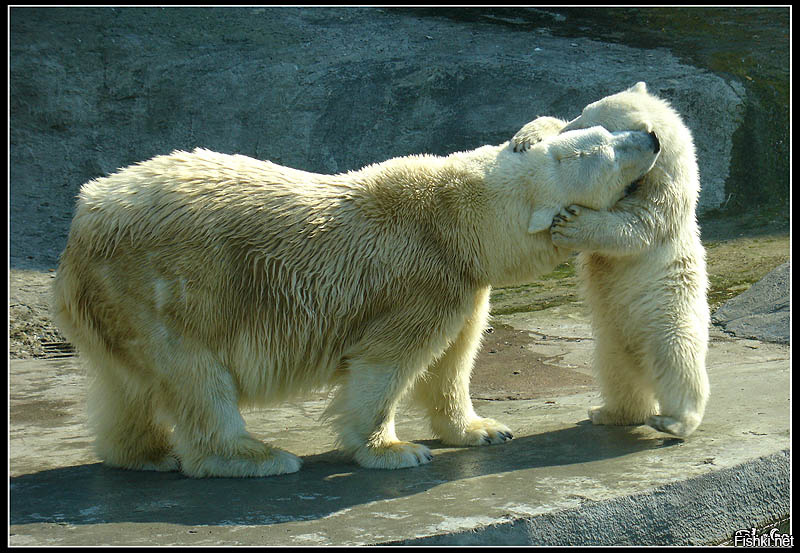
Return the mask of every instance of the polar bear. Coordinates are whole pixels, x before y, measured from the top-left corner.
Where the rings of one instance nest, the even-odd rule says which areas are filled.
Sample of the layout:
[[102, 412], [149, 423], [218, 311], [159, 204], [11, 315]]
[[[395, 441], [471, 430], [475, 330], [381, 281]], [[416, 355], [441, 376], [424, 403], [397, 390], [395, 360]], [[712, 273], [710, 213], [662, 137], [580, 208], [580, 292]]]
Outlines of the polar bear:
[[93, 371], [88, 410], [98, 456], [111, 466], [143, 470], [180, 470], [188, 476], [264, 476], [299, 471], [299, 457], [255, 439], [246, 429], [238, 408], [284, 400], [306, 391], [331, 386], [336, 393], [326, 412], [338, 432], [338, 445], [364, 467], [394, 469], [427, 463], [433, 456], [425, 445], [398, 440], [394, 427], [395, 409], [406, 391], [426, 408], [434, 434], [447, 444], [467, 446], [500, 443], [513, 437], [507, 425], [476, 415], [469, 396], [470, 372], [488, 316], [490, 286], [523, 282], [561, 262], [568, 254], [553, 246], [548, 226], [557, 212], [574, 202], [605, 209], [620, 198], [625, 187], [648, 171], [658, 157], [657, 140], [644, 131], [610, 133], [597, 127], [554, 136], [522, 154], [512, 152], [509, 142], [442, 157], [424, 155], [396, 158], [342, 175], [314, 174], [239, 155], [226, 155], [202, 149], [156, 157], [83, 185], [55, 281], [54, 319]]
[[622, 425], [643, 424], [683, 438], [692, 433], [702, 420], [709, 395], [709, 385], [705, 364], [708, 339], [709, 311], [706, 295], [708, 285], [704, 249], [700, 240], [695, 211], [699, 193], [699, 178], [692, 135], [677, 113], [665, 101], [649, 93], [641, 81], [629, 89], [587, 105], [580, 116], [568, 123], [548, 116], [527, 124], [512, 140], [517, 151], [525, 151], [529, 146], [558, 132], [566, 133], [599, 125], [611, 131], [630, 129], [656, 133], [661, 144], [661, 153], [653, 169], [629, 189], [624, 198], [607, 211], [577, 205], [566, 208], [555, 218], [551, 231], [555, 246], [580, 250], [578, 268], [591, 312], [596, 345], [594, 364], [605, 405], [591, 408], [588, 415], [593, 423]]

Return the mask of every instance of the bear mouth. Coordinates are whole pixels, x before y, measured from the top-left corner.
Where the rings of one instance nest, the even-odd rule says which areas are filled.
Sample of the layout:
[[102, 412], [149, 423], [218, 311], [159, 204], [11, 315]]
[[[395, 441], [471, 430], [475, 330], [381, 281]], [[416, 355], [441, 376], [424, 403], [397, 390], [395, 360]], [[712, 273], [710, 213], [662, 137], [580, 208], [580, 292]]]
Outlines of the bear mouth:
[[626, 197], [634, 193], [638, 190], [644, 179], [644, 175], [635, 180], [627, 186], [624, 190], [623, 197]]

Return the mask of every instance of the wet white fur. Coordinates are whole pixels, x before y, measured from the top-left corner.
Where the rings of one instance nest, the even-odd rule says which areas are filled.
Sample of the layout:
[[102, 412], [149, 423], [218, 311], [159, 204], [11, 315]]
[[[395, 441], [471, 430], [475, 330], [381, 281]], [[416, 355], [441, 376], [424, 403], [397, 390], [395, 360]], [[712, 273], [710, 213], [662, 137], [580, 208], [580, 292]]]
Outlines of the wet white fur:
[[[597, 210], [578, 205], [563, 211], [551, 230], [555, 245], [581, 250], [579, 268], [591, 312], [596, 345], [594, 362], [605, 405], [591, 408], [588, 415], [595, 424], [645, 424], [683, 438], [693, 432], [701, 422], [710, 393], [706, 368], [709, 316], [705, 257], [695, 213], [700, 186], [693, 140], [690, 131], [667, 102], [648, 93], [644, 82], [588, 105], [579, 117], [567, 124], [548, 117], [535, 128], [546, 130], [539, 137], [600, 125], [613, 132], [625, 129], [653, 131], [660, 139], [661, 153], [653, 169], [644, 178], [639, 187], [609, 210]], [[514, 142], [533, 141], [524, 127]]]
[[400, 398], [409, 391], [428, 412], [434, 433], [448, 444], [477, 445], [506, 441], [511, 433], [504, 424], [477, 416], [469, 397], [470, 372], [488, 316], [490, 285], [522, 283], [553, 267], [567, 255], [553, 246], [549, 231], [527, 232], [537, 206], [562, 207], [578, 201], [602, 209], [620, 198], [624, 186], [653, 163], [652, 154], [614, 156], [620, 139], [599, 128], [562, 135], [519, 155], [507, 143], [441, 157], [423, 155], [397, 158], [342, 175], [313, 174], [238, 155], [227, 155], [200, 149], [157, 157], [84, 184], [55, 282], [55, 319], [91, 368], [90, 417], [99, 456], [110, 465], [133, 469], [180, 470], [191, 476], [261, 476], [298, 471], [300, 458], [257, 440], [247, 432], [238, 407], [274, 403], [313, 389], [335, 386], [336, 393], [328, 411], [342, 447], [365, 467], [400, 468], [428, 462], [432, 455], [424, 445], [400, 441], [394, 431], [394, 413]]

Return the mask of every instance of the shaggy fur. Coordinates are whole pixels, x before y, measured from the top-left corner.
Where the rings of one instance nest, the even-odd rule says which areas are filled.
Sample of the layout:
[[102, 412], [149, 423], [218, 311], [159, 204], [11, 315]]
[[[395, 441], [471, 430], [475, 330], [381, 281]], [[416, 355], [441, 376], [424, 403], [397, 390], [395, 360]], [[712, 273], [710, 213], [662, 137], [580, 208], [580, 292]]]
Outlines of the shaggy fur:
[[596, 341], [595, 365], [605, 405], [591, 408], [588, 415], [595, 424], [647, 424], [659, 430], [683, 437], [692, 433], [702, 421], [710, 390], [705, 366], [709, 319], [705, 257], [695, 213], [700, 187], [694, 145], [690, 131], [667, 102], [648, 93], [642, 81], [631, 88], [588, 105], [576, 120], [558, 125], [553, 117], [528, 124], [512, 140], [519, 149], [553, 134], [600, 125], [611, 131], [631, 129], [657, 133], [662, 151], [654, 167], [612, 209], [601, 211], [582, 206], [569, 206], [555, 219], [551, 233], [556, 246], [583, 250], [578, 259]]
[[560, 135], [518, 155], [507, 143], [443, 157], [415, 156], [394, 159], [346, 174], [317, 175], [238, 155], [225, 155], [201, 149], [156, 157], [83, 185], [55, 283], [55, 320], [91, 367], [90, 416], [99, 456], [109, 465], [142, 470], [181, 470], [189, 476], [261, 476], [298, 471], [302, 461], [295, 455], [260, 442], [247, 432], [238, 407], [274, 403], [312, 389], [336, 385], [336, 394], [328, 412], [343, 448], [366, 468], [401, 468], [429, 462], [432, 454], [424, 445], [400, 441], [394, 431], [394, 414], [400, 398], [409, 390], [428, 412], [434, 433], [449, 445], [478, 445], [502, 442], [512, 437], [506, 425], [476, 415], [469, 397], [469, 377], [488, 315], [490, 286], [523, 282], [563, 261], [566, 253], [553, 246], [549, 231], [534, 228], [541, 205], [549, 215], [576, 201], [604, 208], [619, 200], [626, 185], [650, 168], [656, 156], [646, 133], [610, 133], [598, 128]]

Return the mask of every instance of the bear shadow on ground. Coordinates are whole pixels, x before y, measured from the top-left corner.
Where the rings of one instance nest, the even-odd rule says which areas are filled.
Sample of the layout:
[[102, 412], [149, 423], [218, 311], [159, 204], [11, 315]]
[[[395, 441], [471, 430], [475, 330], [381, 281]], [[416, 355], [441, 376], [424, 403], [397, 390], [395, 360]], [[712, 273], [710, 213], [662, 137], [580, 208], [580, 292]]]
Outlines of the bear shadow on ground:
[[336, 512], [366, 503], [415, 495], [457, 480], [521, 470], [584, 463], [629, 455], [640, 451], [667, 447], [683, 442], [678, 438], [641, 432], [634, 427], [593, 426], [589, 421], [582, 421], [573, 427], [520, 437], [501, 445], [476, 448], [450, 448], [433, 439], [420, 441], [434, 450], [434, 462], [419, 467], [396, 470], [371, 470], [345, 461], [337, 451], [302, 457], [305, 465], [298, 473], [260, 478], [227, 478], [193, 479], [176, 472], [164, 473], [119, 470], [96, 463], [48, 470], [10, 478], [10, 524], [65, 523], [74, 525], [131, 522], [155, 522], [189, 525], [266, 525], [323, 518]]

